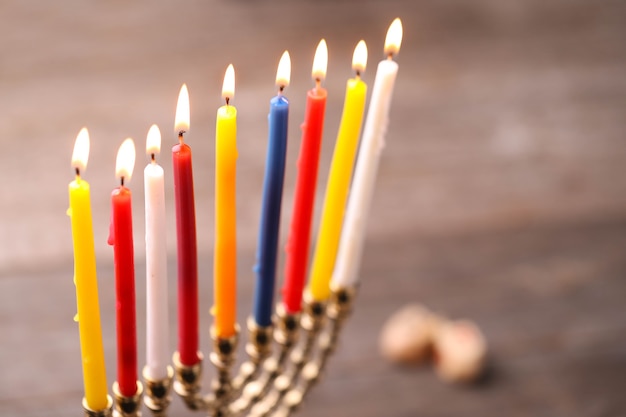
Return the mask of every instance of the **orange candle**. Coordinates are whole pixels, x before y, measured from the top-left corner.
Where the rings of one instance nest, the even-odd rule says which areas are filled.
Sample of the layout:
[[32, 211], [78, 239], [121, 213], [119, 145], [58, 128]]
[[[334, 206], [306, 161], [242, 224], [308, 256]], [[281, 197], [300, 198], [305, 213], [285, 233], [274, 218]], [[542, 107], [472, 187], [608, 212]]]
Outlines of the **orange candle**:
[[226, 104], [218, 109], [216, 125], [215, 224], [214, 267], [214, 290], [215, 302], [213, 311], [215, 318], [215, 334], [220, 338], [227, 338], [235, 335], [236, 311], [236, 166], [237, 153], [236, 142], [236, 121], [237, 109], [229, 103], [234, 94], [234, 70], [232, 64], [226, 70], [222, 92]]

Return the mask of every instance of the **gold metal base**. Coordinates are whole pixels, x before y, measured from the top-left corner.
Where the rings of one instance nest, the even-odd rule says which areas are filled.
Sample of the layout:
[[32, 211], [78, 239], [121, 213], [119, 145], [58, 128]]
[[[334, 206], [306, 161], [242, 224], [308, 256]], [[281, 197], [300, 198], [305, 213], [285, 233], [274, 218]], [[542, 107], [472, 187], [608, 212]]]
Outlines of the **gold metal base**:
[[115, 401], [114, 404], [113, 417], [141, 417], [141, 398], [143, 394], [143, 386], [141, 382], [137, 380], [137, 389], [135, 394], [128, 398], [120, 393], [118, 381], [114, 382], [112, 389]]
[[227, 338], [218, 337], [212, 328], [211, 335], [213, 342], [213, 351], [210, 355], [210, 360], [218, 374], [214, 378], [211, 385], [212, 393], [210, 400], [213, 404], [208, 406], [214, 410], [214, 415], [219, 416], [227, 415], [227, 410], [232, 390], [231, 381], [231, 369], [235, 360], [239, 334], [240, 330], [238, 325], [236, 325], [235, 334]]
[[203, 356], [201, 352], [198, 352], [199, 361], [193, 365], [184, 365], [180, 360], [180, 355], [177, 350], [173, 356], [174, 369], [175, 375], [173, 386], [174, 391], [184, 400], [188, 408], [192, 410], [200, 410], [204, 409], [200, 392], [201, 388], [201, 383]]
[[173, 367], [169, 366], [167, 368], [167, 376], [163, 379], [153, 379], [148, 377], [146, 368], [144, 366], [143, 375], [146, 387], [146, 392], [144, 396], [144, 403], [154, 416], [159, 417], [165, 417], [170, 403], [171, 403], [171, 390], [173, 382], [174, 372]]
[[201, 387], [203, 355], [198, 351], [199, 362], [191, 366], [186, 366], [180, 362], [180, 356], [177, 351], [173, 357], [175, 378], [173, 387], [175, 392], [181, 397], [189, 409], [209, 411], [214, 415], [226, 415], [226, 409], [229, 403], [231, 388], [231, 375], [230, 371], [234, 363], [238, 339], [239, 327], [236, 325], [236, 333], [230, 338], [219, 338], [213, 330], [211, 334], [213, 341], [213, 351], [210, 355], [209, 359], [218, 373], [211, 385], [211, 394], [205, 396], [201, 392]]
[[111, 396], [107, 395], [107, 407], [103, 410], [93, 410], [89, 408], [87, 402], [86, 398], [83, 398], [82, 402], [83, 410], [84, 410], [83, 417], [112, 417], [113, 413], [113, 401]]
[[[305, 294], [302, 314], [288, 314], [282, 304], [277, 305], [274, 326], [259, 327], [252, 318], [248, 320], [249, 341], [246, 345], [247, 360], [243, 362], [236, 376], [231, 375], [238, 343], [239, 327], [231, 338], [220, 338], [212, 331], [213, 348], [209, 358], [215, 372], [211, 385], [210, 394], [202, 395], [203, 354], [198, 353], [199, 362], [190, 366], [181, 364], [179, 352], [173, 354], [173, 369], [169, 366], [167, 377], [162, 380], [152, 380], [143, 372], [146, 388], [144, 402], [154, 417], [165, 417], [171, 401], [171, 388], [181, 397], [189, 409], [207, 412], [211, 417], [236, 417], [246, 415], [257, 417], [287, 417], [300, 406], [310, 390], [319, 380], [329, 358], [336, 348], [340, 331], [351, 311], [357, 289], [350, 288], [331, 288], [331, 298], [327, 301], [314, 300], [309, 294]], [[84, 417], [139, 417], [143, 387], [139, 381], [137, 394], [130, 398], [121, 396], [117, 382], [113, 386], [115, 402], [109, 398], [110, 405], [106, 410], [96, 411], [89, 410], [83, 400]]]

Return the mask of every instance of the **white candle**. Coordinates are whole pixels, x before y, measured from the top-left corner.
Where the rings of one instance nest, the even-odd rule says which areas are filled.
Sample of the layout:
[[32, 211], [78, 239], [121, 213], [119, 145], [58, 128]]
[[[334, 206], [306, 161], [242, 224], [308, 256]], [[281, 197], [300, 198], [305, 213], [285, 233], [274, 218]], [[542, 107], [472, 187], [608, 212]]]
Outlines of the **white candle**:
[[145, 370], [146, 376], [152, 379], [164, 379], [167, 375], [167, 368], [169, 361], [169, 352], [167, 270], [167, 261], [165, 227], [164, 176], [163, 168], [156, 163], [156, 155], [160, 152], [161, 136], [159, 129], [156, 125], [152, 125], [149, 131], [146, 144], [146, 150], [151, 159], [144, 171], [145, 203], [146, 272], [147, 341], [146, 364]]
[[381, 151], [384, 146], [384, 141], [388, 123], [391, 98], [398, 69], [398, 65], [392, 58], [399, 50], [402, 38], [402, 27], [400, 19], [396, 18], [389, 27], [385, 43], [385, 53], [388, 58], [379, 63], [376, 74], [370, 103], [362, 137], [352, 185], [348, 201], [332, 282], [332, 287], [348, 287], [357, 284], [363, 247], [365, 228], [377, 173]]

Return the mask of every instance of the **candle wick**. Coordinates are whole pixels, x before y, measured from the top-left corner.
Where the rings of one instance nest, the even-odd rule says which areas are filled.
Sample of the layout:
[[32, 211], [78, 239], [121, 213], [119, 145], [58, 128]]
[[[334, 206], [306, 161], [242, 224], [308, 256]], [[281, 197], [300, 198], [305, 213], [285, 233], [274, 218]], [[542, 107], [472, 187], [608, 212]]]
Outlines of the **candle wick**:
[[80, 169], [77, 167], [75, 167], [75, 173], [77, 177], [80, 177]]
[[183, 130], [180, 130], [178, 134], [178, 138], [180, 143], [182, 143], [184, 138], [184, 133], [187, 133]]
[[361, 75], [360, 69], [359, 71], [357, 68], [356, 73], [356, 78], [359, 79], [360, 79]]
[[151, 160], [154, 164], [156, 161], [155, 153], [151, 153]]
[[283, 93], [283, 92], [285, 88], [285, 87], [284, 85], [280, 85], [279, 88], [279, 93]]
[[229, 105], [230, 98], [229, 97], [225, 97], [225, 101], [227, 106]]
[[316, 79], [315, 77], [316, 87], [315, 85], [316, 90], [319, 90], [321, 85], [321, 80], [318, 76]]
[[120, 179], [120, 183], [122, 188], [124, 185], [124, 176], [121, 176]]
[[393, 58], [393, 52], [389, 52], [387, 58], [388, 60], [392, 60]]

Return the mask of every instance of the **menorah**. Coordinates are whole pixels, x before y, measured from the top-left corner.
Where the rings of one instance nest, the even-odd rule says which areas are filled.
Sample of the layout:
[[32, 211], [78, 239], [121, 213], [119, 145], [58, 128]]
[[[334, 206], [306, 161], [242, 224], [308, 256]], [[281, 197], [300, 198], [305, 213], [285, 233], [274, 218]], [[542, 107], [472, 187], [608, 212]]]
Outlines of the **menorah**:
[[91, 411], [83, 400], [84, 417], [137, 417], [141, 415], [141, 399], [154, 416], [165, 417], [172, 399], [172, 389], [184, 402], [188, 409], [205, 412], [212, 417], [261, 416], [287, 417], [300, 406], [310, 390], [318, 381], [330, 357], [335, 350], [339, 334], [351, 310], [356, 291], [356, 287], [332, 288], [330, 299], [326, 302], [315, 301], [305, 293], [303, 311], [297, 314], [288, 314], [280, 303], [276, 308], [273, 326], [259, 326], [251, 316], [248, 320], [248, 341], [245, 347], [246, 357], [234, 374], [238, 337], [220, 338], [211, 332], [213, 349], [209, 357], [215, 371], [209, 393], [203, 393], [201, 384], [203, 368], [203, 356], [199, 352], [200, 362], [190, 367], [180, 363], [178, 351], [173, 356], [173, 368], [168, 366], [168, 377], [159, 380], [151, 379], [144, 373], [145, 392], [139, 380], [137, 393], [131, 397], [122, 396], [115, 382], [113, 386], [113, 400], [109, 399], [110, 406], [106, 410]]
[[[80, 176], [85, 167], [89, 148], [86, 128], [78, 135], [72, 160], [77, 177], [70, 185], [70, 211], [73, 225], [78, 308], [80, 317], [84, 378], [92, 393], [98, 392], [97, 410], [91, 409], [88, 394], [83, 401], [84, 415], [88, 417], [135, 417], [141, 415], [142, 401], [154, 416], [166, 416], [172, 397], [172, 388], [190, 410], [202, 411], [213, 417], [260, 416], [288, 417], [298, 407], [318, 380], [336, 346], [342, 326], [350, 312], [357, 285], [367, 215], [387, 125], [391, 97], [398, 66], [393, 57], [398, 52], [402, 36], [401, 22], [396, 18], [389, 28], [385, 44], [385, 59], [379, 63], [348, 202], [343, 212], [350, 181], [350, 170], [335, 171], [332, 167], [352, 166], [365, 102], [365, 84], [359, 79], [367, 58], [365, 42], [358, 42], [353, 63], [357, 78], [348, 81], [344, 116], [352, 113], [350, 134], [340, 131], [339, 137], [351, 139], [351, 149], [335, 150], [339, 163], [333, 158], [328, 188], [333, 210], [324, 210], [318, 248], [330, 248], [332, 261], [319, 269], [312, 268], [310, 288], [304, 289], [310, 228], [326, 92], [320, 85], [326, 71], [327, 49], [325, 40], [320, 41], [315, 56], [312, 74], [317, 86], [308, 93], [305, 124], [312, 129], [304, 129], [287, 257], [283, 298], [272, 315], [275, 270], [257, 265], [257, 301], [262, 300], [247, 324], [249, 335], [245, 350], [247, 356], [235, 372], [237, 348], [240, 330], [234, 316], [236, 264], [235, 228], [234, 160], [236, 156], [236, 110], [229, 104], [234, 90], [234, 70], [231, 64], [226, 71], [223, 92], [226, 104], [218, 110], [216, 136], [228, 135], [229, 149], [217, 147], [231, 160], [222, 166], [216, 161], [216, 224], [224, 226], [216, 233], [215, 256], [215, 322], [211, 329], [212, 351], [209, 357], [214, 373], [209, 392], [202, 391], [203, 354], [197, 351], [197, 282], [195, 233], [186, 233], [195, 230], [192, 181], [183, 182], [182, 178], [191, 178], [191, 149], [182, 141], [189, 124], [189, 100], [186, 85], [181, 88], [176, 115], [176, 128], [180, 142], [172, 150], [177, 196], [177, 227], [179, 243], [179, 321], [182, 329], [178, 351], [173, 354], [173, 365], [166, 368], [167, 352], [161, 351], [159, 379], [152, 374], [152, 361], [149, 357], [143, 372], [143, 384], [137, 380], [131, 194], [123, 183], [132, 173], [135, 151], [132, 139], [125, 140], [118, 153], [116, 172], [121, 185], [112, 192], [111, 242], [115, 252], [118, 334], [118, 379], [113, 385], [113, 400], [107, 394], [99, 336], [95, 328], [99, 326], [95, 261], [89, 203], [89, 186]], [[154, 125], [149, 132], [146, 150], [150, 156], [155, 185], [162, 187], [162, 169], [156, 166], [156, 154], [160, 149], [160, 131]], [[266, 258], [276, 260], [278, 221], [281, 210], [272, 210], [270, 238], [260, 240], [260, 248], [273, 248]], [[283, 59], [290, 60], [285, 51], [276, 77], [280, 100], [289, 76], [282, 76]], [[156, 245], [154, 235], [146, 233], [146, 241], [152, 249], [165, 247]], [[286, 135], [286, 117], [280, 116], [278, 134]], [[147, 250], [149, 259], [165, 259], [163, 252]], [[147, 223], [158, 230], [154, 205]], [[159, 329], [159, 320], [147, 321]], [[146, 189], [152, 189], [152, 182], [146, 180]], [[269, 192], [273, 200], [281, 193]], [[156, 342], [152, 346], [164, 347], [165, 343]], [[164, 275], [148, 271], [151, 276]], [[265, 270], [272, 274], [259, 274]]]

